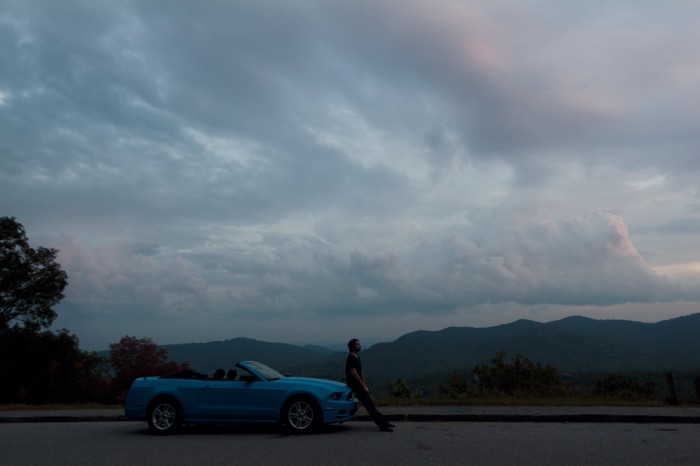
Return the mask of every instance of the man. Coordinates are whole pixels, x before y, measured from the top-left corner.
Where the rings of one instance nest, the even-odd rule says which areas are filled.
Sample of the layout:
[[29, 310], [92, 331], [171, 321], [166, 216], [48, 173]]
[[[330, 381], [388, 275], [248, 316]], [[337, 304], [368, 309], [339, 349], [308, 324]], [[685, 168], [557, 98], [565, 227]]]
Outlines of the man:
[[362, 404], [381, 431], [389, 432], [393, 432], [394, 425], [390, 424], [376, 408], [369, 394], [369, 389], [364, 377], [361, 361], [358, 354], [361, 350], [361, 344], [358, 338], [353, 338], [348, 343], [348, 348], [350, 353], [347, 358], [345, 371], [347, 384], [354, 392], [357, 398]]

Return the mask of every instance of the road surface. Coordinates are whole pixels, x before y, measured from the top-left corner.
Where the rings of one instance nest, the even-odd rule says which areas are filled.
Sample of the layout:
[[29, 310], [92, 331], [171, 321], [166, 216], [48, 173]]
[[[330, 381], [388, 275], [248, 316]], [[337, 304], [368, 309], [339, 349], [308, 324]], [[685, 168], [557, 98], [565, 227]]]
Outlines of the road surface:
[[352, 421], [343, 425], [327, 427], [317, 434], [302, 436], [284, 436], [274, 427], [190, 427], [178, 436], [159, 437], [149, 434], [145, 422], [72, 422], [0, 424], [0, 465], [119, 465], [150, 464], [185, 465], [201, 464], [348, 465], [462, 465], [642, 465], [700, 464], [699, 444], [700, 424], [567, 423], [447, 422], [398, 422], [394, 433], [379, 432], [371, 422]]

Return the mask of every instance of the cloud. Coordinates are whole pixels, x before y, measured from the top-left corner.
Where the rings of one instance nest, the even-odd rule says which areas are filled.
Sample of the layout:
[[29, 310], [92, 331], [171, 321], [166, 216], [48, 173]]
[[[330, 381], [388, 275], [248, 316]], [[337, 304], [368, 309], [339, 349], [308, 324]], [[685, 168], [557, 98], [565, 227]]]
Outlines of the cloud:
[[179, 312], [184, 309], [190, 312], [195, 311], [202, 300], [206, 297], [207, 285], [198, 275], [197, 268], [181, 257], [170, 259], [159, 257], [158, 248], [152, 245], [123, 243], [109, 245], [94, 249], [67, 235], [62, 235], [54, 247], [59, 250], [58, 261], [70, 277], [66, 295], [69, 302], [90, 302], [114, 308], [117, 304], [121, 306], [120, 312], [135, 313], [146, 309], [150, 312], [161, 313]]
[[59, 259], [72, 278], [67, 300], [102, 302], [111, 307], [116, 303], [161, 314], [212, 312], [238, 314], [260, 313], [273, 315], [294, 312], [316, 315], [332, 312], [384, 313], [421, 312], [436, 313], [489, 303], [597, 305], [602, 306], [632, 302], [674, 301], [686, 297], [682, 290], [651, 270], [632, 244], [622, 219], [609, 213], [578, 217], [556, 218], [518, 215], [510, 217], [497, 217], [477, 231], [469, 227], [417, 233], [389, 246], [380, 242], [356, 243], [344, 254], [342, 248], [313, 236], [294, 234], [263, 235], [258, 240], [227, 248], [214, 255], [182, 253], [172, 257], [149, 245], [119, 244], [94, 250], [65, 237], [56, 245], [61, 252]]
[[350, 313], [379, 319], [383, 316], [426, 316], [425, 322], [501, 306], [531, 314], [536, 306], [611, 306], [696, 299], [696, 282], [658, 274], [700, 260], [700, 252], [691, 235], [698, 215], [698, 66], [697, 5], [678, 2], [663, 7], [639, 2], [590, 2], [574, 5], [505, 0], [464, 2], [374, 1], [163, 2], [58, 2], [34, 0], [4, 2], [0, 21], [0, 173], [0, 209], [24, 224], [32, 240], [56, 246], [71, 281], [61, 313], [82, 337], [107, 313], [112, 324], [99, 338], [135, 325], [160, 333], [157, 322], [166, 318], [170, 336], [200, 323], [200, 336], [233, 318], [263, 330], [266, 322], [319, 321], [319, 327]]

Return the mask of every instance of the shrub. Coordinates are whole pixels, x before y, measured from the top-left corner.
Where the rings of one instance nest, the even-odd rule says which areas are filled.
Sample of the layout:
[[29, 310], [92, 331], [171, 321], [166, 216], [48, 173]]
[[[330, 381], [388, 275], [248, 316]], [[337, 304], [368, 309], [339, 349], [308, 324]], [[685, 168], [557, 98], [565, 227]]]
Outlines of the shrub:
[[543, 366], [539, 363], [535, 363], [517, 354], [511, 362], [505, 361], [505, 352], [499, 352], [491, 361], [491, 365], [480, 365], [474, 368], [474, 373], [477, 379], [477, 383], [482, 393], [492, 395], [519, 396], [557, 396], [566, 392], [566, 386], [562, 381], [558, 371], [551, 365]]
[[609, 398], [618, 398], [628, 400], [648, 400], [654, 398], [656, 391], [656, 384], [649, 381], [642, 383], [635, 380], [629, 375], [616, 374], [603, 378], [597, 385], [594, 394]]
[[438, 386], [443, 397], [450, 399], [458, 399], [476, 397], [478, 394], [478, 389], [476, 385], [466, 380], [462, 373], [455, 371], [452, 374], [447, 384]]
[[393, 384], [389, 392], [389, 398], [396, 400], [408, 400], [418, 398], [420, 398], [420, 393], [412, 390], [411, 389], [404, 380], [400, 378]]

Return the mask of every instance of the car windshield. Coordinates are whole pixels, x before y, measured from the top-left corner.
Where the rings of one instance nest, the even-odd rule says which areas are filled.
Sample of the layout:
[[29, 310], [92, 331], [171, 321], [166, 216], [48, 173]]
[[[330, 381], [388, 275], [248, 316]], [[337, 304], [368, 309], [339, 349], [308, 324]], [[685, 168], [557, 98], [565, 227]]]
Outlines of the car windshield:
[[254, 361], [249, 361], [244, 364], [252, 369], [269, 381], [280, 379], [285, 377], [282, 373], [264, 364]]

